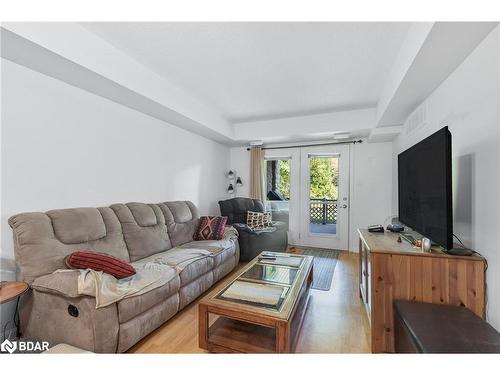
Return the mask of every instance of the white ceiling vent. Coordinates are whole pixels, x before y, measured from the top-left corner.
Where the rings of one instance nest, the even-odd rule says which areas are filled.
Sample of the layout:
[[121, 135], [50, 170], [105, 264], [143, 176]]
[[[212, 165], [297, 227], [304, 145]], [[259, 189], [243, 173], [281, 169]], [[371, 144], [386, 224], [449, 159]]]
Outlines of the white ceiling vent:
[[420, 128], [426, 123], [427, 119], [427, 107], [425, 102], [415, 110], [408, 118], [406, 122], [406, 134], [409, 134], [415, 131]]

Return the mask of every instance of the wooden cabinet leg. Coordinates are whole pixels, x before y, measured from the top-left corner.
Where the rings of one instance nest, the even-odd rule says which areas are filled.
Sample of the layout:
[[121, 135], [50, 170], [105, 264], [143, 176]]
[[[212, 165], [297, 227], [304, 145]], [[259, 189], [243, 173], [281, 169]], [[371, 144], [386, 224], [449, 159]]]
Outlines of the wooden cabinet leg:
[[209, 320], [209, 314], [208, 310], [206, 306], [200, 303], [198, 307], [199, 311], [199, 347], [203, 349], [208, 350], [208, 340]]

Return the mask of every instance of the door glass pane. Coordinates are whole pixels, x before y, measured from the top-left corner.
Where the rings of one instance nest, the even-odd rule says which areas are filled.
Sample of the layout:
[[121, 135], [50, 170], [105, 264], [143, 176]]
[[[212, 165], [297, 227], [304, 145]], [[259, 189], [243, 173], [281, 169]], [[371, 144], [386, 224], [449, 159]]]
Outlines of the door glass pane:
[[319, 234], [336, 234], [337, 220], [338, 179], [339, 175], [338, 164], [339, 160], [338, 156], [316, 156], [310, 155], [309, 158], [310, 187], [309, 192], [310, 201], [309, 208], [309, 229], [310, 233]]
[[290, 175], [291, 159], [274, 159], [272, 160], [266, 160], [266, 190], [267, 200], [266, 205], [267, 211], [272, 212], [272, 221], [281, 221], [285, 223], [288, 230], [289, 218], [290, 183]]

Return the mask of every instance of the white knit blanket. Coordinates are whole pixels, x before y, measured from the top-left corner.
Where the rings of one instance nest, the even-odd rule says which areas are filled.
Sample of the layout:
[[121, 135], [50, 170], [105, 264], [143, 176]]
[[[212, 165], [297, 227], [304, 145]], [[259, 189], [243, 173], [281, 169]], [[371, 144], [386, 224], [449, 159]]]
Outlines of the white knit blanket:
[[141, 295], [168, 283], [181, 272], [187, 265], [196, 260], [203, 258], [213, 256], [209, 251], [200, 249], [179, 249], [175, 248], [165, 253], [154, 255], [132, 264], [136, 270], [136, 274], [128, 278], [122, 279], [118, 279], [106, 273], [89, 269], [81, 270], [78, 279], [78, 293], [95, 297], [96, 303], [96, 308], [105, 307], [126, 298]]

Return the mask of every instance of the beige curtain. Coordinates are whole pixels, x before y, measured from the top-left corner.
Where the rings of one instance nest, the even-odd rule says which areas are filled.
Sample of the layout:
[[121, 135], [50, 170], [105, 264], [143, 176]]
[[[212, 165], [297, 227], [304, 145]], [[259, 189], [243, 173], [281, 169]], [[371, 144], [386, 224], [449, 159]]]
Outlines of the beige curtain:
[[263, 179], [264, 150], [262, 150], [262, 146], [251, 146], [250, 154], [251, 162], [250, 169], [251, 167], [250, 176], [250, 197], [254, 199], [258, 199], [265, 203], [264, 177]]

